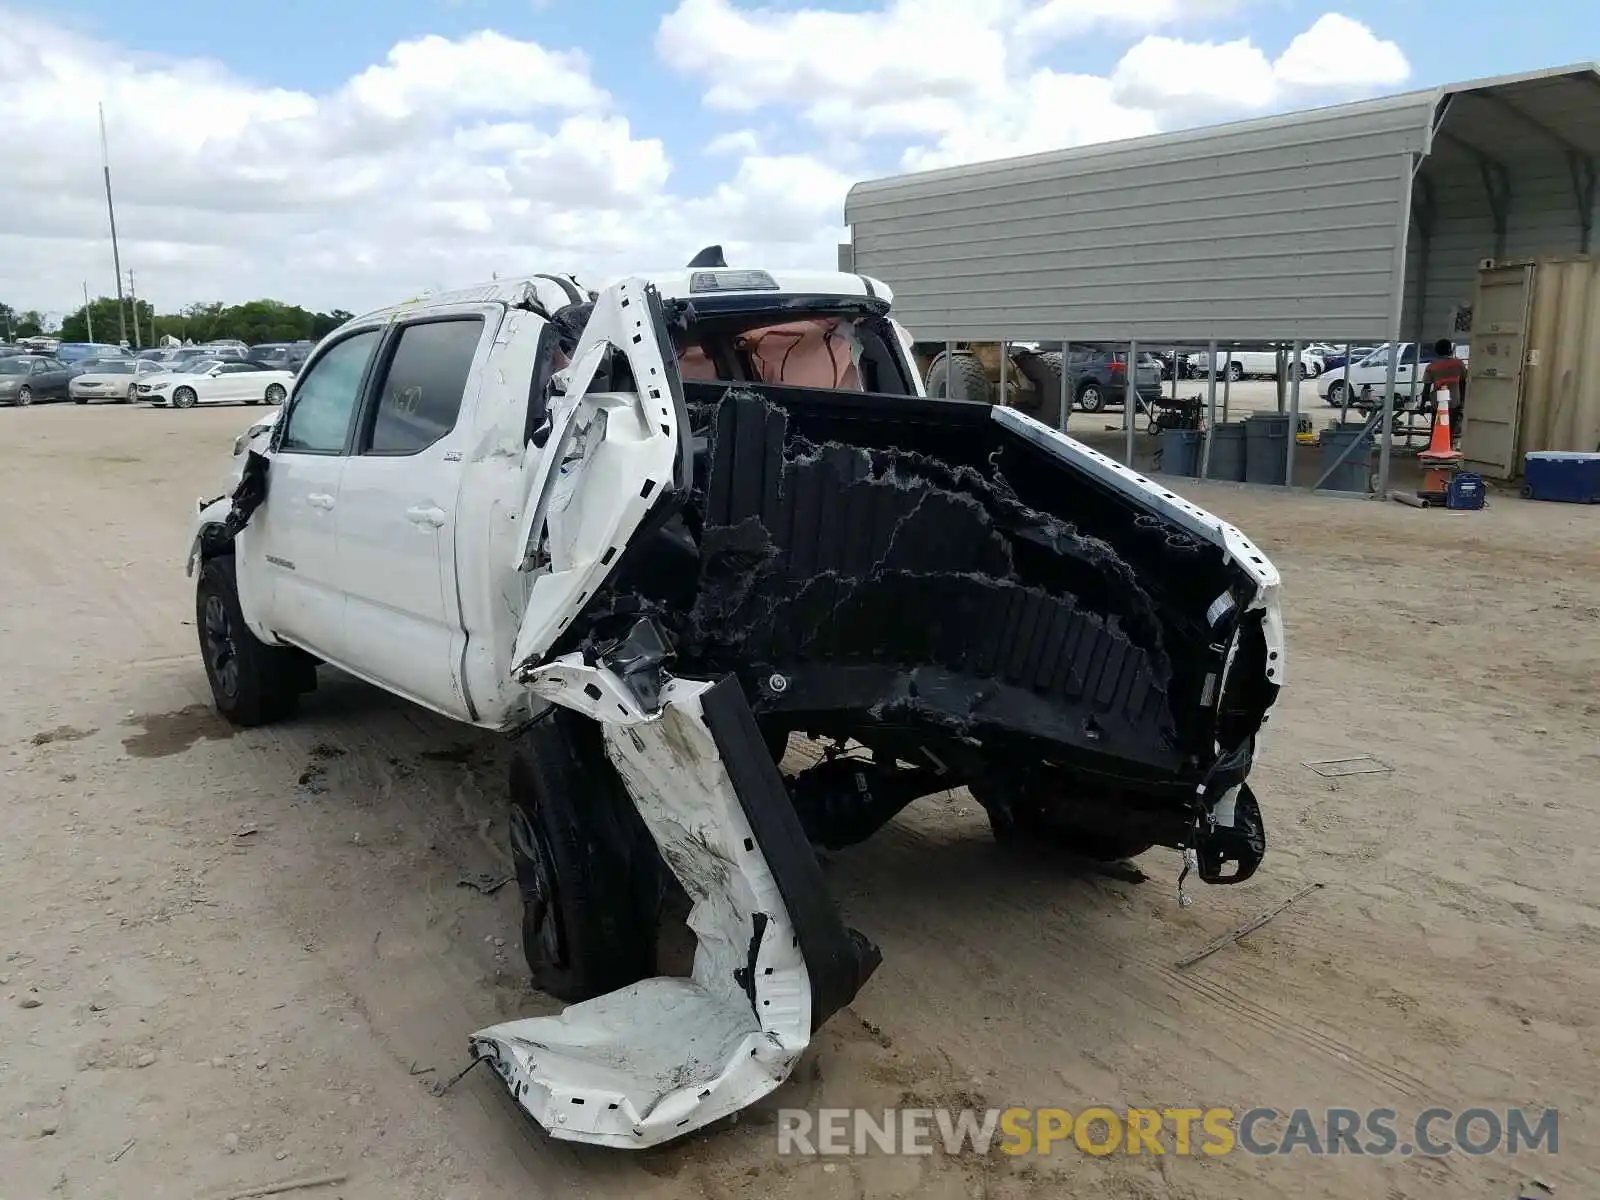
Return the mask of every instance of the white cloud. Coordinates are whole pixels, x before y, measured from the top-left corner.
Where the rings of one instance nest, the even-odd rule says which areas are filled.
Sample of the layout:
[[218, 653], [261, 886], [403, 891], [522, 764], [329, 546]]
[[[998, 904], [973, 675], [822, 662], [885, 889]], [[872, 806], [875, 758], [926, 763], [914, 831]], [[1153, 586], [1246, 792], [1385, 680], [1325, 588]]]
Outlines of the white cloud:
[[1270, 106], [1279, 96], [1279, 82], [1266, 55], [1248, 38], [1222, 43], [1192, 43], [1161, 36], [1150, 36], [1130, 48], [1116, 66], [1111, 77], [1113, 93], [1121, 102], [1155, 111], [1172, 112], [1199, 109], [1209, 115], [1234, 109], [1257, 110]]
[[1024, 36], [1060, 37], [1083, 33], [1095, 28], [1143, 30], [1225, 15], [1243, 7], [1244, 0], [1048, 0], [1043, 4], [1024, 13], [1018, 23], [1018, 32]]
[[741, 129], [714, 136], [705, 146], [703, 152], [709, 155], [749, 155], [759, 153], [761, 146], [759, 135], [752, 129]]
[[[1310, 99], [1340, 99], [1371, 87], [1402, 82], [1410, 72], [1400, 49], [1349, 18], [1329, 13], [1292, 41], [1276, 62], [1249, 37], [1217, 42], [1155, 31], [1197, 25], [1243, 8], [1250, 0], [888, 0], [885, 7], [864, 11], [741, 7], [737, 0], [682, 0], [658, 26], [657, 49], [668, 66], [702, 82], [704, 103], [712, 110], [747, 113], [767, 108], [797, 111], [828, 143], [823, 158], [834, 163], [856, 143], [878, 139], [898, 143], [883, 166], [922, 168], [1003, 157], [1143, 134], [1225, 116], [1246, 115]], [[1087, 31], [1140, 39], [1107, 76], [1062, 71], [1042, 60], [1057, 42]], [[1352, 61], [1342, 76], [1330, 64], [1340, 56]]]
[[1380, 40], [1366, 25], [1337, 13], [1328, 13], [1319, 18], [1309, 29], [1295, 37], [1275, 64], [1275, 74], [1286, 86], [1312, 88], [1343, 86], [1376, 87], [1402, 85], [1410, 75], [1409, 63], [1399, 46], [1394, 41]]
[[726, 0], [684, 0], [661, 21], [655, 44], [668, 66], [707, 81], [706, 103], [714, 109], [744, 113], [769, 104], [809, 103], [822, 96], [837, 104], [855, 101], [877, 105], [971, 95], [976, 81], [1004, 79], [1007, 53], [996, 15], [1013, 11], [1015, 0], [892, 0], [888, 9], [861, 13], [806, 9], [790, 12], [738, 8]]
[[855, 179], [806, 155], [750, 156], [743, 160], [734, 178], [691, 208], [706, 221], [722, 223], [721, 237], [748, 244], [771, 242], [803, 242], [841, 223], [845, 195]]
[[586, 57], [485, 31], [455, 40], [432, 36], [397, 44], [383, 59], [322, 94], [261, 86], [211, 62], [156, 58], [0, 8], [0, 159], [8, 164], [0, 216], [0, 298], [16, 306], [60, 312], [76, 307], [84, 278], [97, 293], [114, 290], [101, 181], [95, 100], [105, 97], [123, 264], [137, 270], [140, 294], [166, 308], [211, 297], [236, 300], [268, 295], [313, 306], [360, 309], [427, 287], [454, 286], [518, 270], [574, 269], [597, 282], [642, 265], [677, 263], [719, 236], [775, 263], [830, 264], [846, 180], [801, 156], [760, 157], [750, 139], [734, 138], [727, 149], [742, 158], [730, 183], [696, 196], [673, 196], [672, 160], [662, 140], [642, 136], [592, 75]]
[[481, 31], [455, 42], [436, 35], [398, 44], [389, 51], [385, 65], [369, 67], [347, 83], [344, 94], [356, 105], [386, 119], [411, 119], [420, 115], [517, 114], [544, 107], [581, 110], [603, 106], [608, 98], [590, 79], [588, 64], [582, 53], [552, 52], [532, 42], [518, 41], [492, 31]]
[[910, 171], [1039, 152], [1088, 143], [1157, 133], [1160, 125], [1153, 111], [1120, 102], [1107, 78], [1083, 75], [1065, 75], [1041, 69], [1003, 96], [974, 112], [954, 113], [930, 145], [914, 145], [902, 154], [901, 165]]
[[1379, 39], [1366, 25], [1336, 13], [1328, 13], [1295, 38], [1275, 61], [1248, 38], [1221, 43], [1193, 43], [1160, 36], [1146, 37], [1127, 52], [1112, 73], [1114, 92], [1119, 101], [1160, 111], [1210, 114], [1264, 111], [1293, 105], [1321, 91], [1353, 91], [1403, 83], [1410, 75], [1409, 63], [1396, 43]]

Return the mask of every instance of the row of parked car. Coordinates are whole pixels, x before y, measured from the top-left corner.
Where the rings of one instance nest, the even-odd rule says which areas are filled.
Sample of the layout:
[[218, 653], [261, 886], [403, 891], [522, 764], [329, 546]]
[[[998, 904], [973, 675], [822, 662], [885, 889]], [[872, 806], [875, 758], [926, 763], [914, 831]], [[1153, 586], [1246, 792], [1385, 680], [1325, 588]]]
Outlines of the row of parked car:
[[204, 403], [281, 403], [310, 350], [312, 343], [274, 343], [252, 347], [232, 341], [134, 352], [123, 347], [61, 342], [52, 353], [29, 353], [27, 347], [0, 345], [0, 404], [23, 406], [54, 400], [70, 400], [78, 404], [105, 401], [185, 408]]

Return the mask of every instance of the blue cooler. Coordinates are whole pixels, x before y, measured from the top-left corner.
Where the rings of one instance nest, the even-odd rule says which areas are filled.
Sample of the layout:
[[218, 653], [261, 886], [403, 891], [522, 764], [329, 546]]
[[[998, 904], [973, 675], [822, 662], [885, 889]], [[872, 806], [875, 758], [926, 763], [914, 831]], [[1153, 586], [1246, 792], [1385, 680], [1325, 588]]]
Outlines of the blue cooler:
[[1525, 457], [1525, 484], [1521, 492], [1524, 497], [1537, 500], [1587, 504], [1600, 503], [1600, 453], [1556, 451], [1529, 452]]

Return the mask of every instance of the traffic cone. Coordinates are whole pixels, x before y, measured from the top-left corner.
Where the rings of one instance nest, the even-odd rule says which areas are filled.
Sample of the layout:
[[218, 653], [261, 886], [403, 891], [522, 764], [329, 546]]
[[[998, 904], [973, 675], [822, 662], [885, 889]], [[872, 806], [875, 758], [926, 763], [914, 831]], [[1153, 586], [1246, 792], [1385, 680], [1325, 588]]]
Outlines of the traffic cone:
[[1443, 499], [1447, 493], [1451, 477], [1462, 459], [1462, 452], [1453, 448], [1448, 399], [1445, 395], [1435, 395], [1435, 419], [1428, 448], [1419, 454], [1418, 458], [1427, 468], [1424, 473], [1423, 486], [1418, 495], [1428, 499]]

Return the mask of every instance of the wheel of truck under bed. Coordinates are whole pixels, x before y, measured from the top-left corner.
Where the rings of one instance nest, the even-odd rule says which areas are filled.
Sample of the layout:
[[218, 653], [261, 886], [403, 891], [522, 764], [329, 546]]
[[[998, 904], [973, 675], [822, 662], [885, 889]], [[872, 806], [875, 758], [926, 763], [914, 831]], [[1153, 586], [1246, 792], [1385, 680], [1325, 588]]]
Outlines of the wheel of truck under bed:
[[984, 793], [975, 788], [974, 795], [986, 809], [996, 843], [1008, 850], [1061, 852], [1096, 861], [1108, 862], [1134, 858], [1152, 848], [1153, 842], [1135, 833], [1076, 824], [1045, 807], [1023, 801], [1009, 802], [1002, 794]]
[[605, 752], [600, 725], [567, 709], [555, 708], [518, 739], [511, 763], [509, 824], [512, 855], [523, 908], [523, 951], [536, 988], [574, 1004], [654, 975], [657, 928], [666, 873], [657, 849]]
[[956, 353], [953, 359], [954, 367], [949, 366], [952, 360], [943, 354], [930, 366], [926, 386], [929, 397], [951, 397], [951, 376], [953, 372], [954, 398], [989, 403], [993, 401], [992, 388], [981, 362], [972, 354]]
[[216, 708], [231, 723], [244, 727], [264, 725], [291, 715], [302, 693], [315, 687], [315, 662], [296, 648], [271, 646], [259, 640], [245, 622], [238, 596], [234, 557], [223, 553], [205, 560], [200, 567], [196, 591], [196, 624], [204, 664]]

